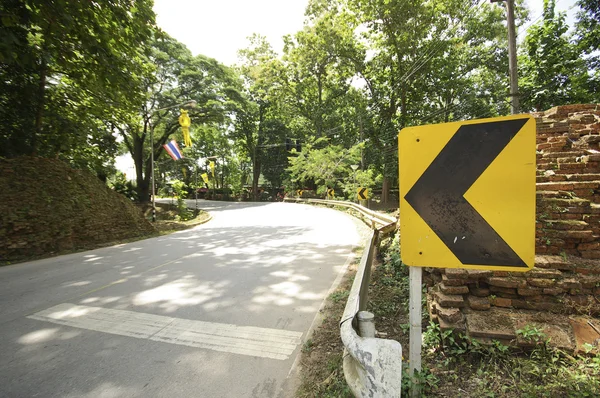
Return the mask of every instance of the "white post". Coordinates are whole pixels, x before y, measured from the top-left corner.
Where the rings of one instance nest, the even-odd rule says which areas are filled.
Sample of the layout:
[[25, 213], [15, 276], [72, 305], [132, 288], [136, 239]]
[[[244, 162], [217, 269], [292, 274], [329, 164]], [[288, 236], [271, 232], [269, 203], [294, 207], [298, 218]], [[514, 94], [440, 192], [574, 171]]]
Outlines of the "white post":
[[414, 382], [411, 397], [420, 397], [420, 386], [416, 384], [413, 376], [415, 370], [421, 372], [421, 357], [422, 335], [422, 268], [418, 267], [410, 266], [409, 271], [410, 290], [409, 297], [410, 342], [409, 347], [409, 375]]

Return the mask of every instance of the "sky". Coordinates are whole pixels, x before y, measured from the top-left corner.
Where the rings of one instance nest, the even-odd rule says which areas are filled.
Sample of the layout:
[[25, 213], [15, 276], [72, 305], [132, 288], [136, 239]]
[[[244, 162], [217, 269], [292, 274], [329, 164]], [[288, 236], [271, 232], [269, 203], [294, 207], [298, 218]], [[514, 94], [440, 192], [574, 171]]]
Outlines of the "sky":
[[[265, 35], [275, 50], [281, 54], [283, 46], [282, 37], [287, 34], [293, 34], [302, 28], [304, 20], [304, 10], [309, 0], [155, 0], [154, 10], [157, 15], [157, 24], [170, 35], [187, 46], [194, 55], [202, 54], [214, 58], [228, 66], [237, 62], [237, 51], [248, 46], [247, 37], [255, 33]], [[543, 0], [525, 0], [531, 11], [531, 19], [535, 20], [542, 12]], [[574, 4], [576, 0], [556, 0], [558, 10], [566, 11]], [[568, 21], [572, 22], [573, 9], [569, 14]]]
[[170, 35], [187, 46], [194, 55], [202, 54], [214, 58], [227, 65], [231, 65], [237, 62], [237, 50], [248, 47], [246, 38], [254, 33], [258, 33], [267, 37], [275, 50], [280, 54], [283, 47], [282, 37], [287, 34], [292, 34], [302, 29], [304, 18], [304, 10], [309, 0], [155, 0], [154, 10], [157, 15], [157, 24]]

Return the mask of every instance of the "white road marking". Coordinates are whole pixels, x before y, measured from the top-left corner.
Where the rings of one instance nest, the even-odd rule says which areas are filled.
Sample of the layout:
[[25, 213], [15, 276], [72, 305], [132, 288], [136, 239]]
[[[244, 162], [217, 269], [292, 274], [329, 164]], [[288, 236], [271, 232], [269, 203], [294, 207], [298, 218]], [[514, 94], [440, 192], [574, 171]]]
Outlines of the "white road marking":
[[286, 359], [290, 356], [301, 341], [302, 332], [207, 322], [183, 319], [123, 310], [118, 310], [64, 303], [28, 316], [28, 318], [62, 325], [131, 337], [207, 349], [224, 352], [282, 360]]

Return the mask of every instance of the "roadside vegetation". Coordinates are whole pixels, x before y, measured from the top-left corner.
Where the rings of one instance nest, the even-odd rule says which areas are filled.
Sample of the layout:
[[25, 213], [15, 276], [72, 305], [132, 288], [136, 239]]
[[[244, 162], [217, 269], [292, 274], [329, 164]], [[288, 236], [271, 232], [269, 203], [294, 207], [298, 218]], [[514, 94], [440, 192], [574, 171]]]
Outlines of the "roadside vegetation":
[[[399, 1], [379, 0], [308, 0], [302, 29], [283, 38], [284, 48], [279, 55], [267, 38], [256, 33], [248, 38], [246, 47], [239, 50], [237, 65], [225, 65], [203, 54], [195, 54], [157, 25], [152, 0], [97, 2], [56, 0], [52, 1], [3, 1], [0, 10], [0, 159], [33, 156], [57, 159], [76, 169], [87, 170], [132, 200], [148, 203], [151, 178], [156, 182], [158, 192], [165, 192], [174, 180], [182, 181], [188, 193], [209, 188], [214, 195], [257, 200], [303, 190], [322, 197], [332, 188], [336, 197], [354, 198], [358, 187], [381, 192], [382, 201], [387, 202], [398, 187], [397, 132], [404, 127], [508, 115], [510, 107], [505, 3], [474, 0]], [[557, 0], [544, 0], [542, 13], [532, 14], [524, 1], [515, 1], [515, 17], [520, 36], [518, 41], [519, 87], [521, 112], [542, 111], [558, 105], [600, 102], [600, 69], [598, 32], [600, 9], [597, 0], [576, 0], [572, 25], [567, 24], [566, 14], [557, 11]], [[179, 143], [183, 158], [175, 161], [166, 154], [163, 145], [173, 140]], [[115, 158], [127, 154], [135, 165], [126, 174], [115, 169]], [[191, 119], [190, 138], [185, 140], [178, 119], [183, 108]]]
[[[406, 365], [403, 374], [403, 396], [408, 396], [416, 381], [420, 386], [422, 397], [600, 397], [600, 352], [592, 352], [593, 346], [587, 346], [587, 352], [574, 355], [551, 346], [548, 337], [534, 325], [528, 325], [517, 331], [520, 337], [530, 343], [530, 348], [526, 349], [512, 347], [495, 340], [484, 343], [452, 331], [441, 331], [438, 325], [429, 321], [424, 302], [422, 370], [412, 382], [407, 375]], [[302, 349], [302, 385], [298, 393], [298, 397], [352, 397], [343, 375], [342, 364], [343, 347], [339, 334], [339, 323], [350, 287], [353, 274], [349, 274], [345, 283], [329, 297], [322, 324]], [[375, 265], [369, 296], [369, 310], [375, 313], [376, 328], [379, 337], [394, 339], [402, 343], [405, 366], [408, 355], [408, 270], [400, 261], [399, 235], [382, 243], [379, 263]]]

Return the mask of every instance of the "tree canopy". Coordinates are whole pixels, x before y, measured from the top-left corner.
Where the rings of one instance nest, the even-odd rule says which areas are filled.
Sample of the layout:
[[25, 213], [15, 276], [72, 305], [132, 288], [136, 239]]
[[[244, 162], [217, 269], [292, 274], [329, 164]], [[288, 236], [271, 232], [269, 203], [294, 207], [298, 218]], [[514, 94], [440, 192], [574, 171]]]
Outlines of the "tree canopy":
[[[111, 0], [96, 2], [5, 0], [0, 6], [0, 157], [27, 155], [57, 157], [76, 167], [89, 169], [103, 179], [115, 175], [114, 158], [127, 152], [135, 162], [135, 183], [138, 199], [147, 201], [151, 182], [151, 153], [155, 160], [159, 189], [172, 178], [196, 188], [198, 173], [209, 173], [213, 188], [250, 189], [257, 200], [262, 186], [274, 190], [308, 187], [320, 192], [327, 186], [351, 197], [356, 182], [382, 190], [383, 201], [389, 189], [397, 186], [397, 131], [406, 126], [507, 115], [510, 107], [505, 3], [474, 0], [309, 0], [304, 27], [299, 32], [283, 37], [283, 53], [277, 55], [266, 38], [257, 34], [249, 37], [247, 48], [239, 49], [239, 63], [230, 67], [190, 50], [156, 26], [151, 0]], [[516, 0], [520, 89], [523, 112], [542, 110], [558, 105], [582, 102], [600, 102], [599, 3], [594, 0], [578, 0], [575, 25], [568, 27], [564, 13], [556, 12], [556, 0], [544, 0], [542, 15], [530, 15], [522, 0]], [[192, 146], [184, 146], [178, 119], [181, 108], [193, 101], [196, 106], [190, 109]], [[173, 139], [180, 143], [185, 159], [176, 163], [166, 156], [162, 145]], [[217, 162], [214, 179], [208, 167], [209, 161]]]

